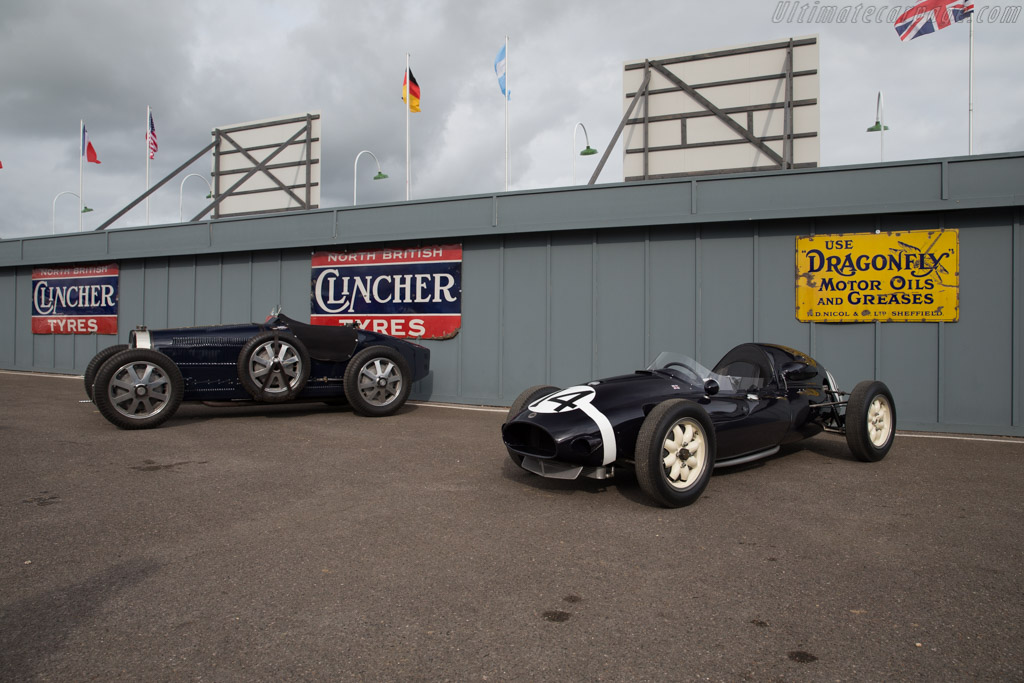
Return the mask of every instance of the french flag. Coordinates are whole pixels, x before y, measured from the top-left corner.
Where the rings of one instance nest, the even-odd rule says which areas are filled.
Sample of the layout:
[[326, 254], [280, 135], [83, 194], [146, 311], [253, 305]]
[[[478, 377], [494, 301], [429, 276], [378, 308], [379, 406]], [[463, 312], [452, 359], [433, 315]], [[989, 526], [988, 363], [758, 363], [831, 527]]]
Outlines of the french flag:
[[86, 159], [86, 161], [98, 164], [101, 163], [95, 150], [90, 140], [89, 140], [87, 131], [84, 125], [82, 127], [82, 154]]

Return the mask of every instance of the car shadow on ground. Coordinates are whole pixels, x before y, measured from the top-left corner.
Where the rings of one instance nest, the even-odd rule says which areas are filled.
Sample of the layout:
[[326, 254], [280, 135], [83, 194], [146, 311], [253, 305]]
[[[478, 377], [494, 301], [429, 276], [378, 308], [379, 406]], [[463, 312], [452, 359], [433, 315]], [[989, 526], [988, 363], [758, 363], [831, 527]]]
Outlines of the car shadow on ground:
[[510, 458], [506, 458], [502, 471], [503, 478], [517, 485], [523, 485], [535, 490], [560, 496], [570, 496], [578, 494], [608, 494], [615, 493], [633, 503], [656, 509], [664, 509], [648, 497], [640, 488], [634, 472], [630, 467], [616, 467], [612, 478], [599, 480], [583, 477], [573, 480], [545, 478], [522, 469], [512, 462]]
[[[326, 401], [294, 401], [278, 404], [243, 401], [223, 401], [219, 402], [183, 402], [173, 416], [155, 428], [161, 430], [176, 429], [216, 420], [248, 419], [260, 417], [270, 419], [292, 418], [328, 414], [344, 414], [356, 416], [362, 419], [376, 419], [359, 417], [347, 403]], [[417, 410], [416, 406], [407, 404], [391, 415], [398, 416]]]
[[[574, 480], [552, 479], [539, 476], [518, 467], [510, 458], [506, 458], [502, 470], [502, 477], [518, 485], [524, 485], [536, 490], [556, 495], [569, 496], [576, 494], [598, 494], [614, 491], [631, 502], [653, 508], [662, 509], [660, 505], [651, 500], [640, 488], [634, 471], [628, 467], [616, 467], [614, 477], [606, 480], [596, 480], [582, 477]], [[797, 453], [805, 451], [834, 460], [857, 461], [856, 457], [851, 453], [843, 437], [835, 434], [824, 434], [799, 442], [781, 446], [779, 452], [763, 458], [739, 465], [715, 468], [711, 476], [716, 479], [764, 467], [773, 461], [782, 460]]]

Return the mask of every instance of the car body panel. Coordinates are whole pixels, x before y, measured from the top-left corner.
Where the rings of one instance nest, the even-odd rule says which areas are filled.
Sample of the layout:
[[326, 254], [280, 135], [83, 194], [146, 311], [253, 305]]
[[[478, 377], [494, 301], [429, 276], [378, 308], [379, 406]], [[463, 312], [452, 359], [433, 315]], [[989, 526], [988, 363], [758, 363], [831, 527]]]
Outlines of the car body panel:
[[331, 399], [344, 397], [343, 378], [348, 359], [360, 350], [373, 346], [385, 346], [400, 352], [410, 367], [412, 381], [422, 380], [429, 372], [429, 350], [417, 344], [370, 331], [351, 327], [331, 327], [308, 325], [279, 314], [271, 316], [265, 323], [247, 323], [148, 330], [142, 327], [132, 332], [129, 345], [151, 348], [165, 354], [175, 362], [184, 378], [184, 401], [217, 401], [248, 400], [252, 398], [239, 381], [238, 367], [239, 355], [244, 345], [259, 333], [276, 330], [297, 337], [306, 347], [310, 356], [310, 374], [305, 386], [295, 399]]
[[[779, 345], [742, 344], [727, 353], [709, 374], [722, 380], [717, 393], [706, 391], [706, 377], [697, 377], [692, 370], [671, 368], [650, 369], [559, 390], [532, 402], [526, 409], [509, 419], [502, 429], [503, 439], [510, 452], [529, 458], [555, 461], [588, 468], [600, 468], [615, 464], [629, 464], [633, 460], [638, 434], [646, 416], [660, 403], [673, 399], [687, 399], [702, 405], [714, 425], [717, 443], [716, 464], [723, 464], [814, 435], [822, 430], [821, 410], [815, 407], [827, 402], [825, 368], [805, 354]], [[613, 444], [602, 434], [601, 421], [607, 422], [614, 437]], [[797, 371], [798, 380], [786, 379], [784, 368]]]

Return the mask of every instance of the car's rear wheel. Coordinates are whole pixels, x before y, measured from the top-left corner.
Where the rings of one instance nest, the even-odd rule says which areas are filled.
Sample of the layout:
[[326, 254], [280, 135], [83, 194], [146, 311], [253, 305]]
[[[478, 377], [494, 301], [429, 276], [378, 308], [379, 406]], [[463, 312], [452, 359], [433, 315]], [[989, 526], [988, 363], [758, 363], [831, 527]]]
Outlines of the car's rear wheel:
[[846, 439], [851, 452], [860, 460], [871, 462], [878, 461], [885, 457], [892, 445], [896, 430], [896, 409], [891, 393], [883, 382], [866, 380], [857, 384], [851, 394], [846, 407], [845, 419]]
[[110, 358], [114, 355], [128, 349], [128, 345], [124, 344], [117, 344], [101, 350], [93, 357], [88, 364], [84, 373], [84, 384], [86, 393], [89, 399], [93, 400], [93, 389], [97, 373], [101, 366]]
[[387, 416], [394, 413], [404, 405], [411, 390], [411, 375], [408, 364], [402, 354], [392, 348], [384, 346], [372, 346], [360, 351], [349, 361], [344, 374], [344, 388], [345, 396], [354, 411], [364, 416], [375, 417]]
[[160, 352], [148, 349], [128, 349], [111, 356], [97, 372], [93, 390], [95, 404], [100, 413], [110, 422], [122, 429], [144, 429], [159, 426], [174, 414], [182, 402], [184, 382], [179, 369], [171, 359]]
[[256, 400], [273, 403], [288, 401], [296, 397], [305, 387], [310, 371], [309, 353], [300, 340], [289, 334], [276, 331], [267, 331], [254, 336], [243, 346], [238, 358], [238, 375], [243, 388]]
[[[558, 391], [557, 387], [546, 385], [536, 385], [528, 388], [521, 393], [512, 403], [507, 414], [506, 420], [506, 424], [526, 409], [532, 403], [539, 398]], [[508, 453], [513, 462], [518, 466], [522, 466], [523, 457], [508, 447]]]
[[713, 424], [704, 408], [691, 401], [678, 399], [659, 403], [646, 417], [639, 432], [635, 452], [636, 476], [641, 489], [656, 502], [666, 507], [680, 507], [692, 504], [700, 497], [709, 482], [715, 461], [716, 441]]

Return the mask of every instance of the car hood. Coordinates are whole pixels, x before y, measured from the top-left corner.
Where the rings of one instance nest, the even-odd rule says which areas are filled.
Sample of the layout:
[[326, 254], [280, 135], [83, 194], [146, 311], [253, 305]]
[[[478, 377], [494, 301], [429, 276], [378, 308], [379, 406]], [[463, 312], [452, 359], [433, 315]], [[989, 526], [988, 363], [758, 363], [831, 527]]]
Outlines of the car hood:
[[[621, 455], [632, 454], [636, 434], [646, 415], [658, 403], [673, 398], [704, 399], [704, 393], [685, 383], [656, 372], [639, 371], [633, 374], [613, 377], [565, 388], [534, 401], [505, 425], [503, 432], [507, 446], [525, 441], [524, 428], [545, 434], [552, 441], [546, 454], [539, 451], [530, 455], [575, 459], [590, 464], [608, 464]], [[594, 462], [598, 455], [601, 462]]]
[[[253, 323], [236, 324], [173, 328], [154, 330], [137, 329], [132, 332], [130, 338], [131, 346], [146, 345], [156, 349], [174, 346], [207, 346], [211, 345], [240, 346], [253, 336], [267, 327]], [[148, 345], [142, 341], [147, 339]]]

